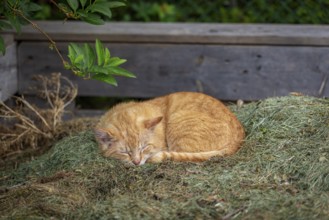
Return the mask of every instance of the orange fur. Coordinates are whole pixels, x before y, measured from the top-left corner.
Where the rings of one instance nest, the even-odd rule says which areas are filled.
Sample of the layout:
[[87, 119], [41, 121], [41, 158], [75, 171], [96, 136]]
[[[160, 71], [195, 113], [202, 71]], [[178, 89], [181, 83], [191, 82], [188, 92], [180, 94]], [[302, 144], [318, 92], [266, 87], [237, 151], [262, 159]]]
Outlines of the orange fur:
[[187, 92], [180, 92], [142, 102], [133, 102], [123, 103], [115, 106], [106, 113], [101, 119], [95, 129], [95, 135], [104, 156], [116, 158], [135, 165], [143, 165], [145, 162], [156, 163], [166, 160], [199, 162], [207, 160], [215, 156], [225, 156], [233, 154], [239, 149], [244, 138], [245, 134], [242, 126], [233, 113], [218, 100], [207, 95], [199, 93]]

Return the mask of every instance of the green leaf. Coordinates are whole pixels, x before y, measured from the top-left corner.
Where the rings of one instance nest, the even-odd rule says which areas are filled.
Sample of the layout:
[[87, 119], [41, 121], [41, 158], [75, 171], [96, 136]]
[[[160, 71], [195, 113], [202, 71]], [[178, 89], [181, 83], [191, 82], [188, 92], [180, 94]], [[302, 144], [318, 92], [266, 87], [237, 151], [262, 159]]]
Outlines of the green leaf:
[[72, 12], [72, 11], [68, 5], [63, 3], [58, 3], [59, 8], [64, 11], [67, 12]]
[[119, 7], [126, 6], [126, 4], [122, 2], [116, 1], [112, 1], [114, 2], [109, 2], [107, 3], [109, 7], [110, 8], [114, 8]]
[[112, 85], [117, 86], [117, 82], [113, 76], [104, 74], [95, 74], [97, 75], [93, 75], [92, 78], [93, 79], [94, 79], [105, 82]]
[[114, 75], [123, 76], [131, 78], [136, 78], [136, 76], [132, 73], [122, 68], [118, 67], [110, 67], [109, 72], [109, 74]]
[[2, 55], [6, 55], [5, 54], [6, 49], [4, 40], [2, 36], [0, 36], [0, 53], [1, 51]]
[[110, 52], [108, 48], [105, 48], [105, 55], [104, 64], [105, 66], [109, 64], [110, 62], [111, 57]]
[[73, 64], [76, 65], [80, 64], [83, 62], [80, 62], [84, 60], [84, 56], [85, 55], [81, 54], [77, 56], [74, 60]]
[[[78, 44], [74, 43], [70, 43], [69, 46], [69, 56], [71, 63], [75, 66], [80, 69], [87, 69], [87, 64], [85, 60], [87, 55], [86, 56], [84, 48], [79, 46]], [[81, 61], [81, 55], [83, 59]]]
[[110, 58], [109, 62], [109, 66], [113, 67], [118, 66], [126, 62], [127, 60], [119, 58], [120, 57], [112, 57], [114, 58]]
[[73, 64], [75, 60], [76, 56], [75, 58], [74, 56], [69, 54], [68, 57], [69, 58], [71, 63]]
[[72, 71], [77, 75], [81, 77], [82, 77], [86, 76], [86, 72], [81, 72], [83, 71], [73, 69]]
[[108, 73], [108, 69], [107, 68], [95, 65], [93, 66], [89, 69], [89, 72], [96, 74], [100, 74], [98, 73], [109, 75]]
[[112, 14], [110, 9], [108, 5], [106, 4], [108, 3], [98, 3], [96, 4], [96, 3], [87, 8], [89, 9], [93, 12], [97, 12], [104, 15], [104, 16], [108, 16], [106, 17], [111, 18]]
[[82, 48], [80, 48], [80, 46], [78, 44], [74, 43], [70, 43], [69, 45], [75, 53], [76, 55], [83, 54], [84, 53]]
[[98, 39], [96, 39], [95, 46], [97, 57], [97, 63], [100, 67], [104, 62], [105, 60], [104, 53], [104, 48], [100, 40]]
[[9, 0], [6, 2], [8, 2], [10, 6], [15, 6], [13, 5], [17, 4], [17, 0]]
[[87, 63], [87, 68], [91, 68], [94, 64], [95, 60], [95, 53], [93, 49], [89, 44], [85, 43], [84, 46], [84, 61], [86, 65]]
[[66, 60], [64, 63], [63, 61], [64, 68], [68, 70], [72, 69], [72, 67]]
[[7, 16], [7, 18], [11, 25], [15, 28], [18, 33], [22, 32], [21, 31], [21, 25], [17, 16], [13, 15], [9, 15], [11, 16]]
[[41, 10], [43, 8], [41, 6], [35, 3], [31, 2], [29, 2], [28, 5], [28, 11], [32, 12]]
[[104, 21], [99, 15], [95, 14], [88, 13], [88, 14], [82, 12], [78, 12], [78, 13], [81, 17], [82, 20], [91, 24], [97, 25], [101, 25], [105, 23]]
[[72, 64], [73, 62], [74, 64], [75, 57], [76, 59], [77, 54], [73, 47], [71, 46], [73, 45], [69, 45], [68, 48], [68, 56]]
[[67, 2], [74, 12], [76, 12], [77, 8], [78, 10], [79, 4], [78, 0], [66, 0]]
[[77, 55], [77, 54], [72, 45], [70, 43], [68, 46], [68, 55], [74, 57]]
[[88, 0], [80, 0], [80, 2], [82, 6], [83, 7], [84, 7], [87, 1]]
[[11, 29], [12, 27], [9, 23], [3, 20], [0, 20], [0, 29]]
[[88, 13], [85, 12], [85, 10], [79, 9], [76, 13], [82, 18], [88, 17]]

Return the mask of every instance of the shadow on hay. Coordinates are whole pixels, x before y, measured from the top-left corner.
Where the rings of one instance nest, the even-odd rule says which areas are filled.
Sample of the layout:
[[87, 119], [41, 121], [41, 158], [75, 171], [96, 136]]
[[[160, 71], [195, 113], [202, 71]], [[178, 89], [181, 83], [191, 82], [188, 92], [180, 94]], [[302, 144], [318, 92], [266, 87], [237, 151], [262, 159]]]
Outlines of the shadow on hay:
[[216, 158], [201, 164], [167, 162], [155, 165], [150, 163], [140, 167], [126, 167], [118, 161], [102, 158], [99, 154], [92, 132], [88, 131], [61, 140], [46, 154], [33, 161], [21, 165], [16, 171], [1, 171], [0, 216], [16, 218], [39, 218], [50, 217], [72, 219], [118, 218], [123, 219], [227, 219], [235, 218], [248, 219], [328, 219], [329, 211], [329, 100], [306, 97], [283, 97], [265, 100], [261, 102], [248, 104], [237, 110], [236, 106], [231, 106], [245, 126], [248, 135], [242, 149], [235, 155], [225, 158]]

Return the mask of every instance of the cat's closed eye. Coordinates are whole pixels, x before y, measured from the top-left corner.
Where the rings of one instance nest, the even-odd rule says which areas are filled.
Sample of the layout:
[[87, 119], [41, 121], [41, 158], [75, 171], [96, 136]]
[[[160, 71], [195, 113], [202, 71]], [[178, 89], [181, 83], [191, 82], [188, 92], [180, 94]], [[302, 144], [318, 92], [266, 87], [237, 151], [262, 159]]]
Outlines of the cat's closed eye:
[[118, 140], [116, 140], [112, 138], [110, 139], [106, 140], [108, 141], [102, 142], [106, 145], [107, 149], [109, 149], [115, 145], [117, 141]]
[[148, 150], [152, 145], [151, 144], [147, 144], [145, 145], [141, 148], [141, 152]]
[[123, 151], [119, 151], [119, 153], [124, 154], [126, 154], [130, 156], [131, 154], [131, 152], [126, 150], [121, 150]]

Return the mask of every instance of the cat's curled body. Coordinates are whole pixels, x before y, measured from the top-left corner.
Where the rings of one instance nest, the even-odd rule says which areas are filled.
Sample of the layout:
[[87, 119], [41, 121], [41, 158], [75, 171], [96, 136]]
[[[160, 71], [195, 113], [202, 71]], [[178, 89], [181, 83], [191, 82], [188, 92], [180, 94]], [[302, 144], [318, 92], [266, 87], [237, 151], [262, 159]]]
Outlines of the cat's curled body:
[[184, 161], [199, 162], [204, 161], [214, 156], [224, 156], [233, 154], [239, 149], [245, 136], [243, 127], [231, 111], [218, 100], [202, 93], [186, 92], [178, 92], [165, 96], [142, 102], [131, 102], [119, 104], [115, 106], [102, 116], [95, 129], [95, 136], [103, 155], [125, 161], [131, 164], [141, 165], [147, 162], [154, 163], [169, 159], [175, 161]]

